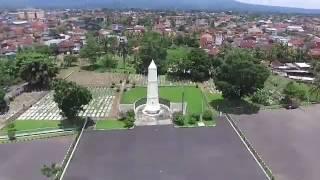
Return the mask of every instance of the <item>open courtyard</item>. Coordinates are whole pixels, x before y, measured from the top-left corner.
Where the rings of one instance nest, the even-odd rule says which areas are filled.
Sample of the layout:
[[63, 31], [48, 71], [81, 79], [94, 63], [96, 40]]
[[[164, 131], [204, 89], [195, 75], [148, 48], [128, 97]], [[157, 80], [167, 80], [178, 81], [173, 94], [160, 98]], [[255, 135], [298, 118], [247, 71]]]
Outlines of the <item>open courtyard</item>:
[[118, 130], [114, 131], [86, 131], [81, 139], [64, 178], [66, 180], [93, 179], [116, 180], [129, 180], [134, 179], [138, 180], [153, 179], [176, 180], [193, 180], [197, 179], [202, 180], [222, 179], [229, 180], [267, 180], [266, 176], [225, 119], [220, 119], [216, 128], [175, 128], [168, 126], [137, 127], [133, 130], [125, 131]]
[[261, 111], [257, 114], [251, 115], [247, 115], [233, 116], [233, 118], [256, 150], [270, 167], [277, 180], [318, 180], [320, 176], [320, 161], [318, 157], [319, 155], [320, 144], [317, 139], [320, 137], [320, 123], [319, 119], [320, 115], [320, 104], [308, 107], [302, 107], [301, 109], [291, 110], [275, 110]]
[[62, 162], [69, 148], [74, 137], [72, 136], [62, 137], [49, 139], [39, 140], [27, 142], [19, 143], [4, 144], [0, 144], [0, 159], [1, 163], [0, 168], [0, 180], [43, 180], [44, 178], [41, 172], [41, 168], [45, 165], [51, 165], [53, 162], [58, 164]]
[[[172, 102], [181, 103], [184, 93], [184, 101], [187, 102], [187, 108], [189, 113], [196, 113], [201, 114], [202, 110], [206, 110], [207, 106], [203, 95], [200, 88], [196, 88], [195, 86], [179, 86], [169, 87], [163, 86], [165, 87], [159, 87], [159, 96]], [[124, 94], [121, 100], [121, 103], [126, 104], [130, 104], [135, 102], [138, 100], [147, 96], [147, 88], [143, 87], [136, 87], [124, 93]]]

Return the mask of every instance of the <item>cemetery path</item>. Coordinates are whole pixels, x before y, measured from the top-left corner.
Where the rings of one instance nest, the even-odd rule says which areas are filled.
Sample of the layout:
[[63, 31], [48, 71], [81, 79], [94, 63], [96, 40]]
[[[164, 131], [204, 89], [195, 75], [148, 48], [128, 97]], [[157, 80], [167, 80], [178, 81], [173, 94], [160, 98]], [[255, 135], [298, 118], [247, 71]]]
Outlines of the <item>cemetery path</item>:
[[120, 91], [119, 93], [116, 93], [111, 109], [109, 116], [109, 117], [116, 118], [118, 117], [119, 113], [119, 107], [121, 99], [125, 85], [125, 82], [124, 82], [121, 84]]

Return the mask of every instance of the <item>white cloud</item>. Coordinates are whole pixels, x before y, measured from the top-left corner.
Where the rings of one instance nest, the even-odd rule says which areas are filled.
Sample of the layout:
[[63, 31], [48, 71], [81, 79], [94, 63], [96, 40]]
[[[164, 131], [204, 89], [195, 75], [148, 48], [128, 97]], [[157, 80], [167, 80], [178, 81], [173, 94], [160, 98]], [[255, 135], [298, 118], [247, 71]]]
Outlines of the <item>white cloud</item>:
[[276, 6], [291, 7], [301, 8], [312, 9], [320, 9], [320, 0], [237, 0], [237, 1], [245, 3], [253, 4], [266, 5]]

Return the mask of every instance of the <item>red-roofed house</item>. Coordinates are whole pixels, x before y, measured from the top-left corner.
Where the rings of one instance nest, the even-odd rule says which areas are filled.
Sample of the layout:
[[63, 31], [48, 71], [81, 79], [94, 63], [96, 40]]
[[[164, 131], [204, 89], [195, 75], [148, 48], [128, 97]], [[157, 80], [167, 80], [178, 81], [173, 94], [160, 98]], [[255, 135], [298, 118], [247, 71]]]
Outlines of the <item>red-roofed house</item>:
[[74, 41], [73, 43], [71, 40], [65, 40], [58, 44], [58, 49], [59, 53], [67, 53], [69, 52], [70, 54], [75, 47]]
[[45, 23], [38, 21], [37, 22], [33, 22], [31, 25], [33, 33], [34, 32], [44, 32], [47, 27]]
[[214, 41], [213, 36], [211, 34], [207, 33], [206, 33], [202, 35], [201, 34], [200, 41], [200, 47], [204, 49], [211, 49], [213, 47]]
[[317, 58], [316, 59], [320, 58], [320, 48], [314, 48], [316, 49], [312, 49], [309, 51], [309, 55], [313, 58]]
[[218, 48], [214, 47], [210, 49], [208, 53], [210, 56], [217, 56], [219, 54], [220, 50]]
[[34, 40], [33, 38], [29, 36], [26, 36], [17, 40], [17, 44], [18, 46], [23, 48], [30, 47], [33, 45]]
[[294, 48], [302, 48], [304, 45], [304, 40], [302, 39], [291, 39], [290, 41], [289, 39], [288, 45], [293, 47]]
[[240, 48], [249, 49], [254, 49], [256, 46], [256, 42], [252, 40], [242, 40], [240, 43]]

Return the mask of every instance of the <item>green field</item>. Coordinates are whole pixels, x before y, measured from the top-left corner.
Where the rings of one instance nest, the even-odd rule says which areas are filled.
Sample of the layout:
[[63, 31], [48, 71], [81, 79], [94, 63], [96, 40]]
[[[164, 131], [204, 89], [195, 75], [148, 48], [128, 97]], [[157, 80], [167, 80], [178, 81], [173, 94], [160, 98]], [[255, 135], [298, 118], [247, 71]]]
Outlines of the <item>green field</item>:
[[125, 125], [124, 122], [117, 120], [99, 120], [101, 121], [97, 121], [96, 125], [96, 129], [102, 130], [115, 129], [120, 129], [124, 128]]
[[[280, 104], [280, 101], [283, 96], [283, 91], [288, 83], [292, 81], [294, 81], [287, 78], [276, 75], [271, 75], [267, 80], [265, 83], [265, 85], [264, 89], [268, 90], [268, 91], [272, 92], [272, 97], [274, 104], [271, 105], [276, 105]], [[307, 99], [305, 103], [309, 102], [307, 101], [314, 102], [319, 102], [320, 100], [320, 99], [316, 94], [312, 93], [313, 86], [309, 84], [301, 83], [297, 82], [297, 83], [302, 90], [306, 91], [306, 93]]]
[[[26, 132], [32, 132], [48, 130], [64, 128], [70, 128], [74, 127], [69, 125], [63, 124], [62, 126], [61, 121], [49, 120], [18, 120], [14, 122], [16, 131], [18, 132], [20, 131], [21, 133]], [[7, 127], [6, 127], [1, 130], [0, 131], [1, 134], [7, 132]]]
[[[195, 113], [200, 114], [202, 111], [202, 103], [205, 110], [207, 108], [207, 104], [206, 104], [201, 91], [199, 88], [189, 86], [187, 87], [160, 87], [159, 90], [160, 97], [168, 100], [172, 102], [180, 102], [182, 101], [182, 97], [183, 91], [185, 95], [184, 97], [187, 104], [188, 113], [190, 114]], [[145, 87], [138, 87], [133, 89], [132, 89], [124, 93], [121, 100], [121, 103], [126, 104], [131, 104], [140, 99], [146, 97], [147, 92]]]
[[168, 49], [167, 52], [167, 59], [171, 61], [176, 61], [182, 59], [182, 60], [186, 59], [188, 54], [190, 50], [189, 48], [185, 47], [178, 47], [176, 48]]

